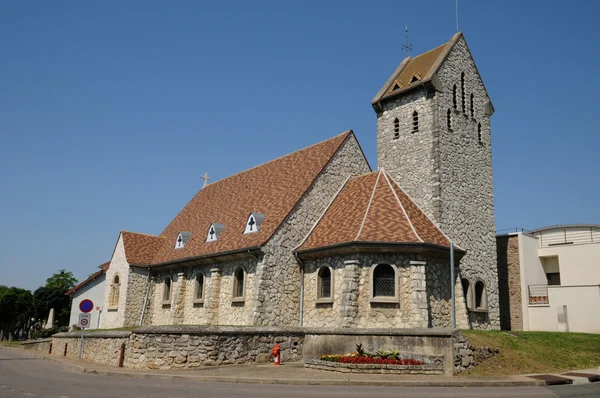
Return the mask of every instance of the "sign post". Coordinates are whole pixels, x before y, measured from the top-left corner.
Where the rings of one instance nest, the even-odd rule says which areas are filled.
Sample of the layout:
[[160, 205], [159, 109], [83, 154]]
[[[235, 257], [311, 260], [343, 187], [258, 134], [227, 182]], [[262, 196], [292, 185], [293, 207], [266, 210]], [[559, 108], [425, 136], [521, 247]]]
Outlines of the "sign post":
[[84, 329], [90, 327], [91, 321], [91, 316], [90, 312], [93, 310], [94, 306], [93, 302], [88, 299], [84, 299], [79, 303], [79, 308], [82, 313], [79, 314], [79, 320], [78, 325], [81, 329], [81, 335], [79, 351], [79, 358], [81, 361], [82, 357], [84, 344]]

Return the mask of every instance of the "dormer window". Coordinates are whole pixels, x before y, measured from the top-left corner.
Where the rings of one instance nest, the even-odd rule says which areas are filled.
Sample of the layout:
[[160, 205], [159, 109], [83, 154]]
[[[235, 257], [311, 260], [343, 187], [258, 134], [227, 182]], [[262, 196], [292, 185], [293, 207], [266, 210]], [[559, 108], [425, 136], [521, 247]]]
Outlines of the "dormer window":
[[180, 232], [177, 237], [176, 240], [174, 249], [179, 249], [184, 248], [187, 242], [191, 236], [191, 233], [187, 232]]
[[224, 225], [222, 224], [212, 223], [209, 228], [207, 235], [206, 242], [208, 242], [217, 241], [224, 227]]
[[417, 73], [411, 78], [410, 84], [411, 83], [413, 83], [418, 81], [421, 80], [421, 75]]
[[252, 233], [257, 232], [260, 230], [260, 226], [262, 223], [264, 219], [264, 215], [259, 213], [251, 213], [248, 218], [245, 227], [244, 234]]

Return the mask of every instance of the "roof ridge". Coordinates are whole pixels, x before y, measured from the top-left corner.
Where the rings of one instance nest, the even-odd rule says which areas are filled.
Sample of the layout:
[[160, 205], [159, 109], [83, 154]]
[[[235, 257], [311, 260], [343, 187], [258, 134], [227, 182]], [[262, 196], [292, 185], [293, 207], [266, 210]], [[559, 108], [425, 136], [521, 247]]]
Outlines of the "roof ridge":
[[[398, 188], [412, 203], [433, 225], [448, 241], [448, 242], [453, 243], [453, 240], [448, 237], [439, 226], [436, 222], [435, 222], [429, 217], [412, 197], [401, 187], [399, 183], [392, 178], [390, 176], [390, 178]], [[455, 244], [453, 245], [460, 250], [464, 250], [459, 245]]]
[[122, 233], [126, 233], [140, 235], [157, 238], [163, 238], [163, 237], [159, 235], [155, 235], [143, 233], [136, 232], [124, 230], [119, 231]]
[[350, 173], [335, 194], [333, 196], [331, 200], [315, 223], [313, 225], [302, 241], [291, 251], [294, 252], [305, 243], [308, 238], [320, 222], [335, 200], [339, 195], [339, 194], [346, 185], [348, 181], [353, 177]]
[[343, 132], [337, 135], [299, 149], [289, 153], [270, 160], [249, 168], [233, 174], [209, 184], [208, 184], [203, 188], [198, 191], [199, 192], [216, 184], [222, 182], [231, 178], [268, 164], [292, 155], [296, 153], [324, 143], [335, 139], [344, 135], [349, 135], [354, 133], [352, 129]]
[[374, 185], [373, 190], [370, 197], [361, 225], [357, 235], [354, 241], [358, 241], [364, 227], [368, 213], [370, 209], [376, 189], [381, 175], [382, 170], [381, 169], [377, 171], [378, 173], [377, 178]]
[[403, 213], [405, 216], [413, 232], [417, 238], [420, 242], [424, 242], [424, 241], [420, 236], [416, 230], [413, 223], [405, 209], [401, 201], [394, 190], [385, 171], [384, 172], [384, 177], [385, 177], [389, 187], [401, 208]]

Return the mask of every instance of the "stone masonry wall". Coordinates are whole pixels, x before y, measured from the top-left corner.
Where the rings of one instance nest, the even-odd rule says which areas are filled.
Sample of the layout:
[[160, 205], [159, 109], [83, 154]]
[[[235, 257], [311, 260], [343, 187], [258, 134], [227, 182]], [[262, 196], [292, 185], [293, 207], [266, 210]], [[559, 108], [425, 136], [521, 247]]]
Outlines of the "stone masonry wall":
[[[461, 274], [473, 284], [478, 280], [484, 281], [487, 293], [488, 311], [469, 312], [469, 322], [473, 327], [487, 329], [499, 328], [498, 288], [496, 260], [494, 210], [492, 176], [490, 118], [484, 110], [489, 99], [465, 41], [461, 37], [438, 71], [438, 76], [444, 88], [442, 92], [422, 88], [403, 95], [384, 104], [383, 111], [377, 114], [378, 138], [378, 161], [433, 221], [459, 246], [467, 251], [460, 263]], [[412, 133], [412, 113], [416, 109], [419, 115], [419, 132]], [[462, 106], [461, 72], [465, 72], [465, 113]], [[400, 136], [394, 139], [394, 120], [397, 116], [400, 120]], [[457, 84], [457, 110], [453, 105], [453, 84]], [[447, 112], [449, 108], [451, 113], [451, 131], [447, 125]], [[470, 99], [472, 92], [474, 96], [472, 117]], [[481, 143], [478, 138], [478, 126], [481, 122]]]
[[125, 305], [124, 322], [124, 326], [137, 326], [142, 312], [143, 303], [145, 299], [149, 281], [148, 278], [148, 268], [131, 267], [129, 271], [129, 282], [127, 286], [127, 292]]
[[507, 235], [497, 237], [498, 276], [499, 280], [500, 321], [502, 330], [523, 330], [522, 298], [521, 289], [520, 270], [519, 247], [519, 235]]
[[[163, 325], [248, 325], [256, 296], [256, 259], [249, 259], [209, 265], [204, 265], [194, 268], [180, 268], [156, 273], [153, 277], [151, 292], [151, 299], [148, 305], [150, 321], [145, 324]], [[233, 300], [234, 271], [240, 267], [245, 270], [245, 300]], [[195, 303], [195, 278], [200, 273], [204, 274], [204, 299]], [[171, 300], [168, 304], [163, 302], [164, 285], [167, 275], [172, 278], [172, 295]]]
[[209, 328], [203, 331], [197, 329], [175, 328], [164, 328], [164, 332], [160, 334], [160, 329], [153, 328], [150, 333], [141, 332], [133, 334], [130, 342], [131, 353], [126, 359], [125, 367], [145, 369], [197, 368], [201, 366], [206, 366], [228, 364], [239, 364], [251, 362], [271, 362], [271, 350], [276, 343], [280, 344], [282, 351], [282, 362], [301, 360], [304, 335], [301, 331], [269, 330], [261, 330], [257, 331], [229, 328]]
[[[439, 142], [438, 151], [440, 191], [440, 216], [438, 220], [440, 228], [458, 245], [467, 251], [460, 263], [462, 276], [470, 280], [473, 287], [476, 280], [481, 280], [485, 283], [488, 307], [488, 312], [470, 312], [470, 320], [473, 327], [484, 329], [499, 329], [499, 318], [498, 282], [497, 271], [491, 148], [490, 117], [486, 114], [485, 107], [489, 100], [481, 79], [464, 39], [461, 37], [438, 71], [438, 75], [444, 86], [444, 92], [436, 96]], [[465, 112], [462, 106], [461, 79], [461, 72], [465, 72]], [[457, 110], [453, 105], [453, 84], [457, 84]], [[451, 131], [447, 127], [447, 112], [450, 108], [452, 122]], [[474, 94], [473, 117], [470, 110], [470, 93]], [[481, 122], [481, 143], [478, 139], [478, 126]]]
[[[120, 235], [111, 260], [109, 268], [106, 273], [106, 285], [102, 307], [103, 311], [101, 321], [101, 327], [106, 329], [111, 328], [119, 328], [124, 326], [129, 274], [130, 268], [126, 259], [122, 235]], [[111, 291], [111, 286], [116, 275], [119, 275], [120, 289], [118, 306], [114, 307], [109, 306], [109, 299]]]
[[[131, 332], [114, 331], [112, 332], [100, 332], [86, 333], [84, 341], [83, 354], [82, 359], [97, 363], [117, 366], [119, 359], [121, 347], [124, 343], [127, 347]], [[67, 333], [60, 333], [52, 336], [52, 343], [53, 345], [52, 356], [65, 356], [65, 345], [66, 347], [66, 357], [73, 358], [78, 358], [79, 354], [80, 338], [80, 332], [71, 332]]]
[[299, 245], [319, 218], [339, 188], [349, 175], [355, 176], [369, 172], [370, 169], [354, 135], [350, 135], [320, 175], [271, 239], [264, 247], [264, 258], [257, 268], [258, 283], [252, 293], [257, 295], [250, 324], [257, 325], [282, 326], [297, 326], [299, 321], [300, 283], [299, 265], [293, 254], [293, 249]]
[[[309, 327], [389, 327], [400, 328], [423, 327], [451, 327], [451, 295], [449, 279], [449, 260], [434, 256], [426, 257], [414, 254], [364, 254], [330, 257], [305, 262], [304, 299], [304, 314], [303, 325]], [[383, 303], [371, 302], [371, 268], [378, 263], [389, 263], [397, 266], [397, 282], [399, 289], [399, 303]], [[317, 299], [317, 287], [318, 269], [324, 265], [333, 268], [333, 300], [329, 303], [320, 303]], [[457, 325], [462, 326], [467, 324], [465, 302], [457, 299]]]
[[[405, 191], [411, 195], [416, 204], [422, 208], [426, 215], [435, 221], [439, 215], [436, 202], [439, 197], [436, 169], [433, 161], [434, 151], [437, 141], [434, 106], [424, 89], [419, 89], [387, 102], [384, 106], [384, 110], [377, 115], [377, 146], [378, 166], [385, 169]], [[412, 133], [413, 112], [418, 111], [419, 123], [419, 132]], [[400, 132], [396, 138], [394, 127], [395, 118], [399, 118]]]

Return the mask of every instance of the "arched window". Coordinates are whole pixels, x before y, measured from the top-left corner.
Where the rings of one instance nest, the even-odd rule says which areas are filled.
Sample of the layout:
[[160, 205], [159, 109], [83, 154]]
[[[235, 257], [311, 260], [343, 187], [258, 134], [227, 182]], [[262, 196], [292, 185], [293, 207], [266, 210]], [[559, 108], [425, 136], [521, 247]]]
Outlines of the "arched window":
[[372, 290], [373, 298], [384, 297], [396, 297], [396, 292], [395, 269], [389, 264], [378, 264], [373, 271], [372, 279], [373, 281], [373, 285]]
[[461, 92], [462, 108], [462, 112], [466, 114], [466, 103], [465, 84], [465, 74], [463, 71], [461, 74]]
[[333, 285], [332, 283], [333, 277], [331, 269], [327, 266], [323, 266], [318, 270], [317, 293], [317, 299], [331, 299], [333, 296]]
[[400, 119], [396, 118], [394, 120], [394, 138], [398, 138], [399, 136], [399, 130], [400, 132], [399, 124], [399, 120]]
[[475, 285], [475, 309], [480, 310], [486, 311], [487, 309], [487, 295], [485, 287], [485, 284], [481, 281], [477, 281]]
[[481, 123], [478, 123], [477, 129], [478, 133], [478, 141], [481, 145], [482, 141], [482, 128]]
[[415, 133], [419, 131], [419, 127], [418, 112], [416, 111], [414, 111], [412, 117], [412, 133]]
[[198, 274], [195, 279], [194, 284], [195, 285], [194, 290], [194, 301], [200, 301], [204, 299], [204, 275], [202, 274]]
[[470, 309], [472, 308], [472, 292], [469, 280], [465, 278], [464, 277], [461, 281], [462, 286], [467, 308]]
[[117, 307], [119, 302], [120, 288], [120, 279], [118, 274], [116, 275], [115, 275], [113, 279], [113, 283], [111, 284], [111, 288], [109, 296], [109, 307]]
[[457, 87], [455, 83], [453, 86], [453, 107], [455, 110], [458, 109], [457, 104]]
[[472, 92], [470, 95], [470, 112], [472, 117], [474, 117], [474, 95]]
[[233, 298], [236, 299], [244, 299], [245, 285], [244, 287], [245, 281], [245, 273], [243, 269], [239, 268], [235, 271], [234, 275], [233, 292]]
[[163, 303], [170, 304], [171, 299], [172, 295], [172, 281], [171, 277], [167, 276], [164, 283], [163, 290]]
[[452, 112], [449, 108], [447, 111], [447, 127], [449, 131], [452, 131], [452, 116], [451, 112]]

